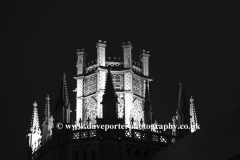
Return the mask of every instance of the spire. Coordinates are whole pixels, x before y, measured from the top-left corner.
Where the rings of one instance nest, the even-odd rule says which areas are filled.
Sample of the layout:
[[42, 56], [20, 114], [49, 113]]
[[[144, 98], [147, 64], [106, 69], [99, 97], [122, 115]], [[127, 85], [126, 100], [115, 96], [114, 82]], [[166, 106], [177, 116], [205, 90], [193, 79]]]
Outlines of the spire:
[[148, 88], [148, 84], [146, 80], [145, 87], [146, 85], [145, 92], [145, 97], [144, 106], [144, 110], [148, 109], [147, 108], [151, 110], [152, 110], [150, 98], [150, 93]]
[[40, 144], [41, 135], [41, 131], [39, 127], [39, 121], [38, 116], [37, 105], [36, 100], [33, 104], [34, 108], [33, 109], [33, 113], [31, 125], [30, 132], [28, 135], [29, 137], [29, 145], [32, 149], [32, 153], [33, 152], [37, 149]]
[[[195, 107], [193, 102], [194, 100], [191, 95], [190, 104], [190, 114], [191, 118], [190, 116], [190, 122], [191, 126], [196, 126], [197, 127], [198, 124], [197, 119]], [[191, 127], [191, 133], [195, 132], [196, 130], [197, 129], [195, 127]]]
[[34, 108], [33, 109], [32, 121], [31, 125], [31, 129], [30, 129], [32, 133], [36, 133], [39, 129], [40, 131], [39, 124], [38, 113], [37, 109], [37, 105], [36, 100], [33, 104]]
[[53, 118], [50, 114], [50, 101], [49, 103], [50, 98], [49, 95], [47, 95], [46, 100], [46, 104], [44, 114], [45, 115], [43, 125], [42, 123], [43, 129], [42, 138], [42, 142], [46, 142], [52, 134], [53, 122], [54, 119]]
[[70, 106], [69, 101], [67, 88], [66, 77], [65, 73], [63, 73], [61, 88], [60, 89], [58, 101], [55, 109], [57, 110], [58, 109], [63, 107], [64, 106], [65, 108], [69, 108]]
[[55, 107], [55, 120], [56, 122], [60, 121], [66, 123], [70, 123], [70, 112], [71, 112], [69, 99], [68, 96], [67, 85], [66, 80], [66, 76], [64, 72], [63, 74], [62, 81], [60, 90], [59, 95], [59, 97]]
[[45, 119], [43, 120], [48, 121], [49, 121], [50, 115], [50, 105], [49, 101], [50, 99], [49, 95], [47, 95], [46, 100], [46, 104], [44, 113]]
[[117, 99], [117, 95], [115, 93], [114, 84], [113, 86], [112, 76], [110, 70], [110, 66], [108, 66], [108, 70], [106, 82], [105, 91], [103, 97], [102, 103], [106, 102], [110, 100], [111, 101], [115, 102], [119, 101]]
[[180, 78], [179, 87], [179, 93], [178, 106], [178, 110], [180, 110], [180, 111], [188, 109], [186, 98], [184, 89], [183, 84], [183, 83]]

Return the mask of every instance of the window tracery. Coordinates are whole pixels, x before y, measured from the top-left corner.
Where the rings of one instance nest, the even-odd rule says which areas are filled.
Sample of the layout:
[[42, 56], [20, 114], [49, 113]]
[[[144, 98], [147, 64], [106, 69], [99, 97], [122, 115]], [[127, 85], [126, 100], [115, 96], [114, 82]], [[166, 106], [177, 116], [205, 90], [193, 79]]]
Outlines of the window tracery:
[[84, 109], [84, 117], [83, 121], [85, 124], [88, 123], [87, 121], [88, 117], [90, 119], [90, 123], [92, 124], [96, 124], [97, 109], [97, 105], [96, 101], [92, 98], [90, 100], [86, 100], [85, 102]]
[[142, 107], [142, 102], [140, 100], [136, 99], [135, 100], [133, 103], [133, 107], [131, 111], [130, 118], [130, 122], [132, 118], [132, 116], [134, 120], [133, 125], [140, 125], [141, 118], [144, 122], [144, 113]]

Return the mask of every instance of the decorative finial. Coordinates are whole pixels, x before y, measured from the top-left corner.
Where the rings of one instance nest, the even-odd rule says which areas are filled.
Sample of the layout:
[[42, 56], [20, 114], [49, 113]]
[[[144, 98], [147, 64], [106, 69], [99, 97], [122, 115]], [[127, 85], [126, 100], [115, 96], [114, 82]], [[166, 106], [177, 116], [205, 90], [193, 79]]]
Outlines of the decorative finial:
[[37, 106], [36, 100], [33, 104], [34, 107], [38, 107]]
[[46, 98], [49, 102], [50, 98], [49, 95], [48, 94]]
[[193, 103], [194, 99], [192, 97], [191, 95], [190, 102]]

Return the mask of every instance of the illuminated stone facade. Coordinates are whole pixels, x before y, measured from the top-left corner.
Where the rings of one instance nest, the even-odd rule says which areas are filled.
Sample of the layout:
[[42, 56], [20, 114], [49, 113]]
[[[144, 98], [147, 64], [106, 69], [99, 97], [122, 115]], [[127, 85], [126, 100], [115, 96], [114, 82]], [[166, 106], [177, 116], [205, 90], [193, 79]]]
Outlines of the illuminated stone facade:
[[125, 124], [130, 124], [130, 121], [133, 117], [136, 124], [138, 124], [142, 118], [144, 123], [143, 105], [144, 97], [145, 82], [152, 81], [148, 78], [149, 68], [149, 52], [144, 50], [141, 52], [140, 61], [138, 62], [133, 62], [131, 52], [132, 46], [129, 42], [123, 44], [123, 61], [119, 58], [117, 59], [116, 57], [106, 60], [106, 42], [100, 40], [97, 44], [97, 59], [95, 63], [89, 66], [85, 66], [86, 56], [84, 50], [78, 50], [77, 72], [78, 76], [74, 78], [77, 80], [76, 96], [77, 94], [77, 107], [76, 112], [77, 122], [82, 121], [86, 123], [87, 118], [90, 117], [91, 123], [95, 123], [94, 119], [97, 117], [102, 118], [102, 107], [101, 103], [105, 85], [106, 77], [106, 67], [111, 66], [112, 70], [111, 72], [116, 93], [119, 97], [119, 101], [118, 110], [119, 110], [118, 117], [125, 117]]

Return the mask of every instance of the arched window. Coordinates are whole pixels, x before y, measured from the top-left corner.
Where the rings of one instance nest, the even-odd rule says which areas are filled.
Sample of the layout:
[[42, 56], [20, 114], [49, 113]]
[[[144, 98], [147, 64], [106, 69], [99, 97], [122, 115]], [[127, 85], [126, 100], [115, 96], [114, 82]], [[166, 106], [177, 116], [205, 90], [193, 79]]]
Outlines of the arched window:
[[132, 160], [131, 153], [131, 149], [129, 147], [126, 151], [126, 160]]
[[79, 154], [76, 152], [74, 152], [73, 156], [73, 160], [79, 160]]
[[142, 106], [142, 102], [140, 100], [136, 99], [133, 101], [133, 106], [131, 110], [130, 117], [130, 122], [133, 116], [134, 121], [134, 125], [139, 125], [142, 118], [143, 123], [144, 121], [144, 114]]
[[135, 152], [135, 159], [137, 160], [141, 160], [141, 153], [140, 149], [137, 149]]
[[91, 153], [90, 156], [90, 160], [96, 160], [96, 153], [94, 149], [92, 149], [90, 153]]
[[148, 150], [144, 152], [144, 160], [148, 160], [149, 154], [150, 152]]
[[87, 154], [86, 150], [83, 150], [82, 153], [83, 159], [86, 160], [87, 160], [88, 157]]
[[96, 124], [97, 109], [97, 105], [96, 101], [92, 98], [91, 98], [86, 106], [85, 105], [84, 112], [85, 116], [84, 114], [84, 121], [83, 119], [84, 123], [88, 124], [86, 123], [88, 123], [87, 121], [88, 117], [90, 119], [90, 123], [92, 124]]

